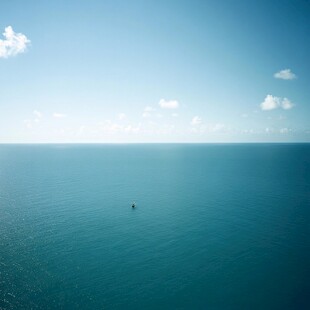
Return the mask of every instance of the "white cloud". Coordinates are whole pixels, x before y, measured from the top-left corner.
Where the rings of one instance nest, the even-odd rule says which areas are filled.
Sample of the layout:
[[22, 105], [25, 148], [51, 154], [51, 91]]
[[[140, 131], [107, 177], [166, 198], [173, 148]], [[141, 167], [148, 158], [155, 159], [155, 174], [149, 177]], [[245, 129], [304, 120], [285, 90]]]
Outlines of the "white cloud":
[[135, 134], [141, 131], [141, 123], [137, 124], [138, 125], [126, 124], [128, 125], [120, 124], [116, 123], [110, 120], [105, 120], [105, 121], [98, 123], [98, 130], [101, 132], [108, 134], [118, 134], [122, 133], [131, 134]]
[[53, 113], [53, 117], [56, 118], [65, 118], [66, 116], [66, 114], [60, 113]]
[[166, 109], [177, 109], [179, 106], [179, 104], [177, 100], [169, 100], [161, 99], [158, 104], [159, 104], [160, 107]]
[[294, 104], [291, 102], [286, 98], [284, 98], [281, 103], [281, 107], [286, 110], [293, 108]]
[[177, 117], [179, 116], [178, 113], [172, 113], [171, 116], [176, 118]]
[[121, 112], [118, 116], [118, 119], [121, 121], [125, 119], [126, 118], [126, 114], [122, 113]]
[[26, 127], [28, 128], [32, 128], [32, 121], [28, 119], [27, 119], [23, 121]]
[[42, 113], [40, 111], [36, 110], [34, 110], [33, 113], [37, 118], [42, 118]]
[[290, 130], [287, 128], [281, 128], [280, 131], [281, 134], [285, 134], [289, 132]]
[[265, 111], [272, 110], [279, 108], [286, 110], [293, 108], [294, 104], [293, 103], [288, 100], [290, 99], [277, 97], [271, 95], [267, 95], [263, 102], [260, 105], [261, 109]]
[[193, 117], [191, 121], [191, 125], [196, 126], [201, 124], [202, 123], [202, 119], [198, 116], [194, 116], [196, 117]]
[[150, 106], [146, 106], [144, 109], [143, 114], [142, 112], [142, 117], [144, 118], [148, 118], [152, 116], [152, 112], [154, 112], [157, 110], [155, 109], [154, 108]]
[[136, 126], [129, 125], [123, 128], [123, 131], [126, 133], [137, 133], [139, 132], [141, 128], [141, 124], [140, 123]]
[[8, 57], [17, 55], [17, 54], [25, 52], [30, 42], [24, 34], [20, 33], [15, 33], [12, 27], [10, 26], [9, 26], [4, 29], [3, 35], [5, 39], [3, 40], [0, 39], [0, 58], [8, 58]]
[[86, 126], [85, 125], [81, 125], [76, 133], [76, 135], [80, 136], [81, 135], [85, 132]]
[[157, 109], [155, 109], [149, 106], [147, 106], [146, 108], [145, 106], [144, 112], [153, 112]]
[[288, 80], [292, 80], [298, 77], [292, 72], [291, 71], [290, 69], [285, 69], [283, 70], [282, 70], [274, 74], [274, 77], [279, 79]]
[[278, 108], [280, 106], [280, 102], [281, 102], [279, 97], [276, 97], [271, 95], [267, 95], [265, 99], [260, 105], [261, 109], [264, 110], [272, 110]]
[[34, 117], [31, 118], [33, 119], [26, 119], [23, 121], [26, 127], [28, 128], [32, 128], [35, 124], [35, 123], [39, 123], [41, 120], [43, 116], [43, 115], [40, 111], [36, 110], [35, 110], [31, 113], [33, 113]]
[[217, 123], [210, 126], [210, 131], [213, 132], [218, 132], [223, 130], [224, 128], [225, 130], [225, 125], [221, 123]]

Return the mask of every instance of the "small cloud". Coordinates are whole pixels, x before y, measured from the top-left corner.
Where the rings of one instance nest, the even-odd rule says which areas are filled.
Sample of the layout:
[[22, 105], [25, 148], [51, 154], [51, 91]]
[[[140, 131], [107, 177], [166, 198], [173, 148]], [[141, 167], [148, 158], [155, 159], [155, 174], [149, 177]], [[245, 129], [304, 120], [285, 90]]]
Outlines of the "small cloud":
[[271, 95], [267, 95], [263, 102], [260, 105], [261, 109], [265, 111], [272, 110], [279, 108], [286, 110], [290, 109], [294, 107], [294, 105], [293, 103], [288, 100], [290, 99], [277, 97]]
[[281, 134], [285, 134], [289, 132], [291, 130], [287, 128], [281, 128], [280, 131]]
[[53, 113], [53, 117], [56, 118], [65, 118], [66, 116], [66, 114], [60, 113]]
[[293, 72], [292, 73], [290, 69], [284, 69], [286, 70], [282, 70], [274, 74], [274, 77], [279, 79], [288, 80], [292, 80], [297, 78], [297, 77]]
[[146, 106], [144, 109], [142, 116], [144, 118], [148, 118], [152, 116], [152, 112], [154, 112], [157, 110], [155, 109], [154, 108], [150, 106]]
[[136, 126], [129, 125], [123, 128], [123, 131], [126, 133], [137, 133], [139, 132], [141, 128], [141, 124], [140, 123]]
[[191, 123], [192, 126], [196, 126], [201, 124], [202, 123], [202, 119], [198, 116], [196, 116], [192, 118]]
[[3, 35], [5, 39], [3, 40], [0, 39], [0, 58], [8, 58], [8, 57], [17, 55], [26, 51], [27, 47], [30, 43], [30, 42], [24, 34], [20, 33], [15, 33], [12, 27], [10, 26], [9, 26], [4, 29]]
[[166, 109], [177, 109], [179, 106], [179, 104], [177, 100], [169, 100], [161, 99], [158, 104], [159, 104], [160, 107]]
[[147, 118], [151, 116], [152, 115], [148, 112], [143, 112], [142, 116], [143, 118]]
[[23, 121], [26, 127], [28, 128], [32, 128], [32, 121], [28, 119], [27, 119]]
[[34, 110], [33, 113], [37, 118], [42, 118], [42, 113], [37, 110]]
[[280, 106], [280, 102], [281, 102], [279, 97], [276, 97], [271, 95], [267, 95], [265, 99], [260, 105], [261, 109], [264, 110], [272, 110], [278, 108]]
[[176, 118], [177, 117], [179, 116], [178, 113], [172, 113], [171, 116]]
[[118, 119], [121, 121], [125, 119], [126, 118], [126, 114], [122, 113], [121, 112], [118, 116]]
[[286, 110], [293, 108], [294, 104], [291, 102], [286, 98], [284, 98], [281, 103], [281, 107]]
[[79, 136], [81, 135], [85, 132], [86, 126], [85, 125], [81, 125], [77, 131], [77, 133], [75, 133]]
[[217, 132], [221, 131], [225, 129], [225, 125], [221, 123], [217, 123], [215, 124], [210, 126], [210, 131], [213, 132]]
[[244, 129], [240, 131], [242, 132], [240, 133], [245, 134], [252, 134], [256, 132], [252, 129]]
[[153, 112], [157, 110], [149, 106], [147, 106], [146, 108], [145, 106], [144, 112]]

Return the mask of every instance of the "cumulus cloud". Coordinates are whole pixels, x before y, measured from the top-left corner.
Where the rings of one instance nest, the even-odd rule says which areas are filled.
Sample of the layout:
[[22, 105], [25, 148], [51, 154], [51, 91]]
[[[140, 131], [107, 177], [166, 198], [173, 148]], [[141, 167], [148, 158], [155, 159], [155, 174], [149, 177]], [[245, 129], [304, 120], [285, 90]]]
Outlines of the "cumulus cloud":
[[159, 104], [160, 107], [166, 109], [177, 109], [179, 106], [179, 104], [177, 100], [169, 100], [161, 99], [158, 104]]
[[53, 117], [56, 118], [65, 118], [66, 116], [66, 114], [60, 113], [53, 113]]
[[294, 104], [291, 102], [286, 98], [284, 98], [281, 103], [281, 107], [286, 110], [293, 108]]
[[201, 124], [202, 123], [202, 119], [198, 116], [196, 116], [192, 118], [191, 123], [192, 126], [196, 126]]
[[261, 109], [264, 110], [272, 110], [278, 108], [280, 106], [280, 102], [281, 102], [279, 97], [276, 97], [271, 95], [267, 95], [265, 99], [260, 105]]
[[298, 77], [292, 72], [291, 71], [290, 69], [285, 69], [283, 70], [282, 70], [274, 74], [274, 77], [279, 79], [288, 80], [292, 80]]
[[118, 119], [121, 121], [125, 119], [126, 118], [126, 114], [122, 113], [121, 112], [118, 116]]
[[20, 53], [22, 53], [26, 51], [27, 47], [30, 43], [30, 41], [24, 34], [20, 33], [15, 33], [12, 27], [10, 26], [9, 26], [4, 29], [3, 35], [5, 39], [4, 40], [0, 39], [0, 58], [7, 58], [11, 56], [14, 56]]
[[286, 110], [293, 108], [294, 104], [288, 99], [286, 98], [282, 98], [270, 95], [267, 95], [264, 100], [260, 105], [261, 109], [265, 111], [272, 110], [279, 108]]

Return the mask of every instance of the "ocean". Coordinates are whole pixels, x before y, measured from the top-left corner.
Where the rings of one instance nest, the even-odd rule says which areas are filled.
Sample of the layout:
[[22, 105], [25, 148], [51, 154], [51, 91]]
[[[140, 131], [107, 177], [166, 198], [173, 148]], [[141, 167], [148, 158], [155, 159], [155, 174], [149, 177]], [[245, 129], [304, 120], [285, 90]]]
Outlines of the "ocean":
[[[310, 211], [310, 144], [110, 144], [76, 145], [72, 144], [30, 145], [0, 145], [0, 309], [258, 309], [310, 309]], [[131, 208], [132, 202], [136, 202], [136, 208]]]

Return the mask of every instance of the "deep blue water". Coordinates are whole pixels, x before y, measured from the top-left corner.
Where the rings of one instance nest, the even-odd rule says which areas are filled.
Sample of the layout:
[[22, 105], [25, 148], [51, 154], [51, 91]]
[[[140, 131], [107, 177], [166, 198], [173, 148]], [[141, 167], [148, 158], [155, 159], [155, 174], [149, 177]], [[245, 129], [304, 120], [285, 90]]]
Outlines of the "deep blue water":
[[[0, 309], [306, 309], [310, 309], [310, 271], [309, 267], [310, 257], [310, 144], [199, 144], [195, 145], [169, 144], [151, 145], [0, 145]], [[136, 209], [131, 208], [132, 200], [137, 203]]]

